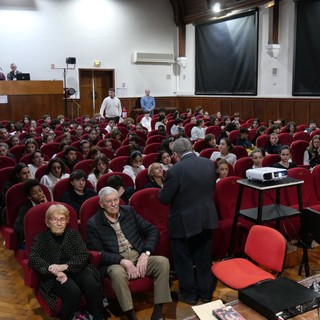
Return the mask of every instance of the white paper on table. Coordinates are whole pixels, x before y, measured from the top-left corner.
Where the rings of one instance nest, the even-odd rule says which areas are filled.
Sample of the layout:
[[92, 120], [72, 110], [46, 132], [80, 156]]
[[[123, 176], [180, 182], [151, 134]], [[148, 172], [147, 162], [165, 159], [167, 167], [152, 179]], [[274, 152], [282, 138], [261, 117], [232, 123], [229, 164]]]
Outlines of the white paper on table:
[[200, 305], [194, 306], [192, 306], [192, 308], [197, 315], [200, 320], [216, 319], [216, 317], [212, 314], [212, 310], [215, 309], [219, 308], [224, 307], [223, 301], [219, 299], [211, 302]]

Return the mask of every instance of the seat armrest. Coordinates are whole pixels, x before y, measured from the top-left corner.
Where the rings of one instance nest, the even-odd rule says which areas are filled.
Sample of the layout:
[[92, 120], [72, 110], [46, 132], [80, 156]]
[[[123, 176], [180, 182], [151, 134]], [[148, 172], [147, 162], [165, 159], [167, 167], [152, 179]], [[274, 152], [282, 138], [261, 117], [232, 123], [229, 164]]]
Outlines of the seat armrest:
[[101, 267], [100, 266], [101, 257], [101, 253], [97, 251], [88, 250], [89, 256], [89, 260], [91, 264], [97, 268]]
[[25, 285], [29, 286], [31, 288], [35, 289], [39, 287], [39, 275], [33, 270], [29, 268], [28, 264], [29, 260], [28, 259], [24, 259], [22, 262], [22, 266], [23, 270], [24, 278]]

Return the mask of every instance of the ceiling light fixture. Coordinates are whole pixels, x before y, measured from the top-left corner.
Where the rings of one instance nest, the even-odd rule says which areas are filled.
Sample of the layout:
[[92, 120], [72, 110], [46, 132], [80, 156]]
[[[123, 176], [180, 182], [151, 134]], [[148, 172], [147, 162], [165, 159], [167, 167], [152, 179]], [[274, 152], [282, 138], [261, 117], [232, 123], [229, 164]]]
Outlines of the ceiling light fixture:
[[218, 13], [221, 11], [221, 6], [219, 2], [218, 2], [214, 4], [212, 8], [213, 12]]

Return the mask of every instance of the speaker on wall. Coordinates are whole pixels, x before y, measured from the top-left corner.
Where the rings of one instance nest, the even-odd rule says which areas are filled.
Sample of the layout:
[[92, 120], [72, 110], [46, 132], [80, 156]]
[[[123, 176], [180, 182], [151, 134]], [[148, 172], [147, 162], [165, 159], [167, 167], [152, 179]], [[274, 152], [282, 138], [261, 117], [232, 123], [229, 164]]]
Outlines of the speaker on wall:
[[67, 57], [66, 59], [66, 63], [69, 64], [76, 64], [76, 58], [74, 57]]

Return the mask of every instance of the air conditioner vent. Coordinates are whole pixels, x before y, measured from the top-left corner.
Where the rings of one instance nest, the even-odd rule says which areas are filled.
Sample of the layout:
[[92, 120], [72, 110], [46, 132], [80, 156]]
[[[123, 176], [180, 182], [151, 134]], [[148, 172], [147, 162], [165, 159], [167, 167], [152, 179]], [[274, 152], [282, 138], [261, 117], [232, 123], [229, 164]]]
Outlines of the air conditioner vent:
[[139, 52], [135, 51], [133, 54], [133, 62], [136, 63], [161, 63], [170, 64], [174, 63], [174, 55], [170, 53], [155, 53]]

